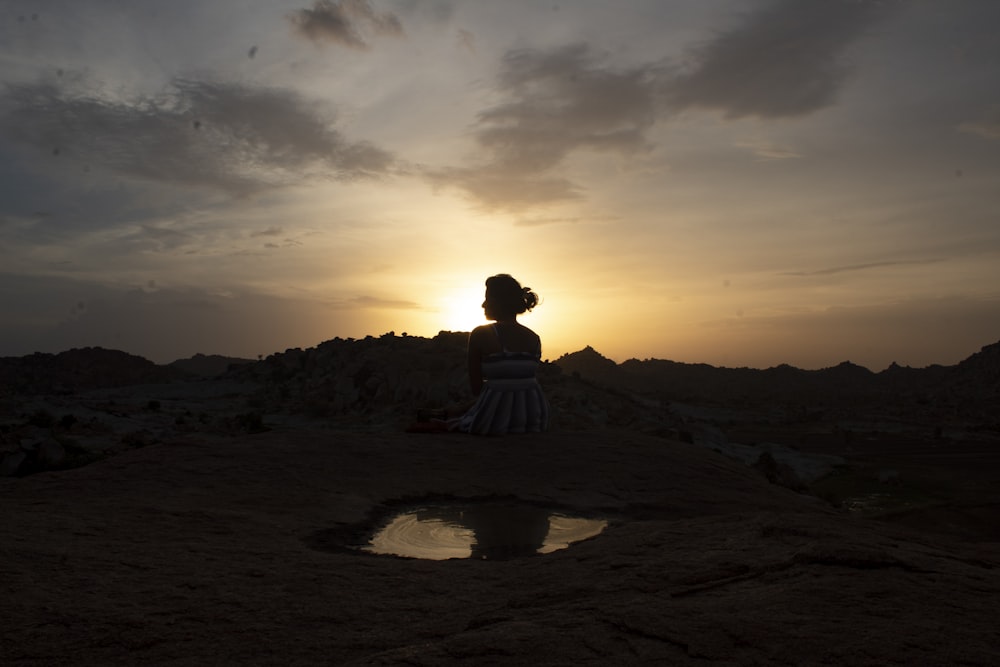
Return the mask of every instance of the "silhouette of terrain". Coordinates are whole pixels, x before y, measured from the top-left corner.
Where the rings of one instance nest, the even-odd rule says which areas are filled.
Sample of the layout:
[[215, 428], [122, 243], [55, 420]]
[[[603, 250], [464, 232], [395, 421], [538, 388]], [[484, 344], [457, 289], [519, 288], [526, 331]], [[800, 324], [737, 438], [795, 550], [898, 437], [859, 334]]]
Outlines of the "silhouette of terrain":
[[36, 353], [20, 357], [0, 357], [0, 393], [29, 394], [67, 394], [90, 389], [162, 382], [178, 379], [184, 375], [169, 367], [160, 366], [141, 357], [120, 351], [94, 347], [72, 349], [58, 354]]
[[[1000, 394], [1000, 342], [987, 346], [955, 366], [902, 367], [894, 363], [878, 374], [848, 361], [822, 370], [803, 370], [785, 364], [766, 369], [716, 367], [657, 359], [630, 359], [618, 365], [589, 346], [577, 352], [563, 355], [554, 363], [564, 372], [578, 375], [610, 387], [641, 392], [662, 392], [677, 398], [692, 397], [705, 399], [786, 397], [855, 395], [906, 400], [932, 394], [940, 398], [991, 399]], [[160, 366], [134, 354], [94, 347], [73, 349], [59, 354], [37, 353], [20, 357], [0, 357], [0, 388], [18, 393], [42, 393], [173, 380], [189, 375], [216, 377], [236, 366], [254, 366], [255, 360], [227, 356], [198, 354]], [[372, 350], [391, 355], [399, 350], [421, 355], [428, 361], [419, 365], [427, 369], [456, 366], [465, 362], [453, 356], [464, 346], [467, 333], [442, 332], [432, 339], [410, 336], [398, 337], [392, 333], [361, 339], [334, 339], [305, 350], [297, 348], [268, 356], [265, 362], [270, 368], [291, 366], [298, 362], [311, 369], [346, 350], [370, 357]], [[378, 365], [378, 359], [367, 359], [366, 366]]]
[[198, 353], [189, 358], [176, 360], [166, 366], [177, 369], [187, 374], [207, 378], [211, 378], [219, 376], [226, 372], [230, 366], [252, 363], [254, 360], [213, 354], [209, 355]]
[[[393, 334], [330, 341], [253, 361], [201, 355], [162, 366], [120, 351], [92, 348], [0, 359], [0, 568], [7, 575], [0, 613], [7, 619], [0, 654], [3, 664], [569, 664], [684, 664], [714, 660], [735, 664], [994, 664], [1000, 636], [991, 617], [1000, 588], [1000, 342], [953, 366], [891, 367], [877, 373], [846, 362], [827, 369], [732, 369], [660, 360], [612, 362], [590, 347], [543, 364], [538, 375], [555, 414], [551, 433], [497, 438], [402, 432], [421, 408], [458, 408], [469, 399], [464, 368], [466, 333], [443, 332], [431, 339]], [[313, 548], [313, 538], [363, 524], [393, 502], [429, 496], [462, 499], [513, 497], [611, 518], [611, 526], [598, 537], [552, 554], [509, 561], [419, 561]]]
[[[391, 405], [410, 397], [440, 403], [463, 397], [465, 333], [443, 332], [432, 339], [410, 336], [398, 337], [391, 333], [378, 337], [330, 340], [308, 349], [290, 349], [258, 361], [218, 355], [196, 355], [160, 366], [133, 354], [99, 348], [75, 349], [60, 353], [0, 358], [0, 391], [15, 394], [61, 394], [92, 389], [225, 376], [263, 381], [279, 401], [303, 403], [298, 408], [366, 413], [389, 398]], [[831, 405], [863, 405], [877, 401], [886, 405], [921, 405], [923, 410], [947, 416], [987, 417], [1000, 414], [1000, 342], [983, 348], [955, 366], [905, 367], [893, 364], [878, 374], [847, 361], [822, 370], [803, 370], [785, 364], [767, 369], [729, 368], [656, 359], [630, 359], [618, 365], [589, 346], [544, 365], [541, 375], [549, 380], [582, 379], [596, 387], [669, 400], [720, 403], [731, 402], [761, 404], [777, 401], [816, 402]]]
[[[162, 366], [120, 351], [92, 348], [0, 359], [0, 397], [6, 397], [3, 428], [7, 436], [0, 457], [15, 450], [19, 432], [38, 423], [47, 424], [57, 437], [72, 442], [87, 423], [92, 431], [107, 427], [108, 389], [149, 386], [132, 392], [135, 412], [160, 420], [155, 425], [135, 423], [130, 433], [144, 431], [143, 441], [161, 439], [175, 432], [262, 430], [268, 421], [309, 420], [374, 430], [401, 430], [421, 408], [460, 408], [468, 399], [464, 352], [467, 333], [443, 331], [432, 339], [390, 333], [358, 339], [333, 339], [307, 349], [290, 349], [257, 361], [212, 355], [198, 355]], [[837, 454], [857, 441], [859, 433], [923, 441], [992, 439], [1000, 435], [1000, 342], [983, 348], [957, 365], [917, 369], [892, 365], [878, 374], [848, 362], [814, 372], [785, 365], [767, 369], [725, 368], [653, 359], [616, 364], [590, 347], [541, 365], [539, 378], [554, 409], [555, 429], [622, 428], [658, 436], [711, 444], [769, 442]], [[182, 406], [214, 392], [227, 407]], [[36, 450], [30, 443], [23, 460], [27, 466]], [[120, 415], [125, 408], [120, 399], [110, 413]], [[9, 462], [0, 469], [17, 472], [18, 467]]]
[[1000, 414], [1000, 342], [985, 347], [955, 366], [935, 365], [919, 369], [892, 364], [883, 371], [876, 373], [847, 361], [836, 366], [819, 370], [803, 370], [786, 365], [761, 370], [746, 368], [719, 368], [704, 364], [690, 364], [654, 359], [642, 361], [634, 359], [618, 364], [602, 356], [591, 347], [560, 357], [556, 362], [564, 372], [569, 372], [610, 387], [658, 395], [666, 399], [720, 402], [731, 401], [762, 403], [770, 401], [819, 402], [831, 405], [863, 405], [877, 402], [883, 405], [920, 405], [922, 411], [950, 417], [958, 415], [987, 418]]

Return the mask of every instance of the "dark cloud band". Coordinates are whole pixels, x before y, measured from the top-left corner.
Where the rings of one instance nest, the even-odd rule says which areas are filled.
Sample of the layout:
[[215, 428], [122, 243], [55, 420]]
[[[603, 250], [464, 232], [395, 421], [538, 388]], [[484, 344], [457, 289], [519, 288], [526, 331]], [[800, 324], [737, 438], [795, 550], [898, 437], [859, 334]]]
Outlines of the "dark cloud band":
[[6, 111], [0, 118], [0, 128], [9, 136], [16, 136], [43, 151], [108, 169], [125, 176], [163, 183], [198, 186], [243, 195], [312, 178], [347, 180], [384, 173], [393, 161], [388, 153], [366, 142], [349, 142], [321, 113], [304, 99], [287, 90], [246, 87], [238, 84], [176, 78], [161, 96], [126, 100], [49, 83], [8, 84]]
[[312, 8], [298, 10], [290, 15], [289, 19], [298, 35], [316, 43], [328, 42], [358, 50], [366, 50], [370, 47], [367, 35], [401, 36], [403, 32], [402, 24], [396, 15], [390, 12], [378, 12], [365, 0], [343, 0], [336, 2], [329, 0], [316, 0]]

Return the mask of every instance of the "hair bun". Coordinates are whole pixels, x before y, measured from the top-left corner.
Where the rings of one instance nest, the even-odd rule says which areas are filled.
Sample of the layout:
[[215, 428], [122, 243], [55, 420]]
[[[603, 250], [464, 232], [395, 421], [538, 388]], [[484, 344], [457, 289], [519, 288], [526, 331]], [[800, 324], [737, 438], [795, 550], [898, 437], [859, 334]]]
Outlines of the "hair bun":
[[497, 274], [486, 279], [487, 300], [491, 305], [493, 314], [509, 316], [517, 315], [532, 309], [539, 303], [539, 296], [527, 287], [522, 287], [518, 281], [508, 274]]
[[532, 291], [529, 287], [522, 287], [522, 293], [525, 309], [527, 311], [529, 311], [537, 305], [539, 301], [538, 295]]

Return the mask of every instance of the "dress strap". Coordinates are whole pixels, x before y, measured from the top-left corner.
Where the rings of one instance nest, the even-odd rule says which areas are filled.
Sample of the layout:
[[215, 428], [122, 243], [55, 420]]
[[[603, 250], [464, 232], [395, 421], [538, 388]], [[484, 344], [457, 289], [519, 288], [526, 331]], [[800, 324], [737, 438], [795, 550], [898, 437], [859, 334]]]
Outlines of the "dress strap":
[[500, 345], [501, 349], [506, 354], [508, 351], [506, 347], [503, 343], [498, 325], [495, 321], [492, 326], [496, 336], [497, 340]]

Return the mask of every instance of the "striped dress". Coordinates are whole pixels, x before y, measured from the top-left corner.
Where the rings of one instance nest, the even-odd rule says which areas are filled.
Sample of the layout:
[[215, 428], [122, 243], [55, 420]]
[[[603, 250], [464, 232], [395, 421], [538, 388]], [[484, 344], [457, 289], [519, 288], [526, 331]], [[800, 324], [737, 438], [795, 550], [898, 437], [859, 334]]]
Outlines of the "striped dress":
[[[498, 435], [508, 433], [540, 432], [547, 428], [549, 411], [548, 404], [535, 376], [540, 359], [540, 351], [529, 353], [508, 351], [501, 341], [502, 351], [485, 357], [481, 365], [484, 382], [477, 401], [457, 422], [453, 429], [480, 435]], [[499, 341], [499, 331], [494, 324], [494, 329]]]

